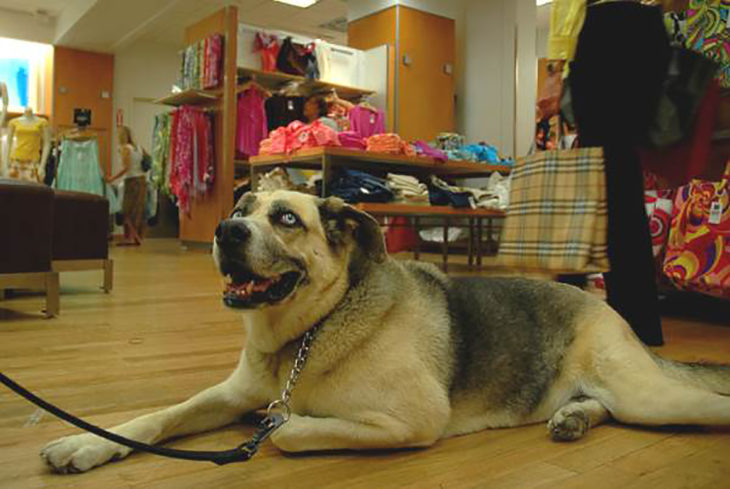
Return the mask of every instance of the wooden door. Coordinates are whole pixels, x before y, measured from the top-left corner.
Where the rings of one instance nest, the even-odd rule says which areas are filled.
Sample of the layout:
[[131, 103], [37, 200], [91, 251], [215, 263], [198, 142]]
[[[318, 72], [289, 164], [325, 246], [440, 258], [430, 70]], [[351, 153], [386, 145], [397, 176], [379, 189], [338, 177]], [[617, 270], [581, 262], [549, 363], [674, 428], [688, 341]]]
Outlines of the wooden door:
[[84, 108], [91, 109], [92, 121], [90, 129], [98, 134], [101, 166], [110, 172], [115, 145], [112, 140], [113, 116], [113, 97], [114, 55], [84, 51], [62, 47], [54, 47], [54, 72], [53, 123], [57, 133], [75, 127], [73, 117], [75, 108]]
[[[454, 20], [399, 5], [399, 33], [398, 74], [398, 107], [396, 117], [398, 133], [407, 140], [422, 139], [428, 141], [433, 139], [439, 132], [454, 131], [454, 70], [455, 48], [455, 27]], [[410, 64], [406, 65], [403, 60], [407, 56], [410, 60]], [[452, 69], [447, 74], [447, 65]]]

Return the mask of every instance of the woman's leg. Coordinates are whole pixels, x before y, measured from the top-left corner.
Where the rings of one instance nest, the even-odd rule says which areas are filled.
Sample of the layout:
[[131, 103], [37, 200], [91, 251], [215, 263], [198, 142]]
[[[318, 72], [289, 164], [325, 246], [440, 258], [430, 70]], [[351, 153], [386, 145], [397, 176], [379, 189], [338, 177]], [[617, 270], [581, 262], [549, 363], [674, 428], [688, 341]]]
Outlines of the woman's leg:
[[621, 314], [645, 343], [652, 345], [662, 344], [661, 322], [658, 310], [658, 296], [651, 242], [643, 196], [643, 180], [637, 149], [654, 115], [662, 82], [666, 74], [669, 52], [668, 42], [659, 10], [628, 2], [616, 2], [590, 7], [579, 40], [575, 61], [571, 66], [570, 84], [581, 146], [600, 146], [604, 148], [605, 156], [608, 211], [608, 251], [611, 269], [605, 276], [609, 304]]

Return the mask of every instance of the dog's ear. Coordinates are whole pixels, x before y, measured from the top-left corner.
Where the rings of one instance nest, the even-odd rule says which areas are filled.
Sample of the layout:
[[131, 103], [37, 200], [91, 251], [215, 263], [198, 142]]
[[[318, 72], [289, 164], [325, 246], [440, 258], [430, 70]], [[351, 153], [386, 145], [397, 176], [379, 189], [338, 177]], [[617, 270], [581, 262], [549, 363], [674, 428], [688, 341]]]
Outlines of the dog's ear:
[[338, 246], [344, 243], [347, 236], [351, 236], [366, 258], [379, 263], [384, 261], [387, 256], [384, 239], [379, 223], [372, 216], [353, 207], [336, 197], [330, 197], [326, 199], [320, 199], [318, 206], [323, 227], [329, 243], [333, 246]]

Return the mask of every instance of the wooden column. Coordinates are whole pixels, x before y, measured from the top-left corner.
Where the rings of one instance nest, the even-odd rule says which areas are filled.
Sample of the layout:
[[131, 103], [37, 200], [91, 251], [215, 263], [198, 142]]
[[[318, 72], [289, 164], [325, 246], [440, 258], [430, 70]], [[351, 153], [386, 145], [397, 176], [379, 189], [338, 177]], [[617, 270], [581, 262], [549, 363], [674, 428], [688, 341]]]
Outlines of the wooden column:
[[215, 229], [219, 221], [229, 213], [233, 206], [235, 141], [236, 123], [237, 45], [238, 9], [234, 6], [227, 6], [216, 13], [187, 28], [185, 32], [185, 41], [188, 45], [217, 33], [224, 37], [221, 95], [220, 102], [215, 105], [214, 129], [215, 149], [215, 179], [212, 191], [204, 196], [197, 196], [191, 200], [191, 207], [189, 216], [180, 211], [180, 240], [189, 243], [212, 243]]

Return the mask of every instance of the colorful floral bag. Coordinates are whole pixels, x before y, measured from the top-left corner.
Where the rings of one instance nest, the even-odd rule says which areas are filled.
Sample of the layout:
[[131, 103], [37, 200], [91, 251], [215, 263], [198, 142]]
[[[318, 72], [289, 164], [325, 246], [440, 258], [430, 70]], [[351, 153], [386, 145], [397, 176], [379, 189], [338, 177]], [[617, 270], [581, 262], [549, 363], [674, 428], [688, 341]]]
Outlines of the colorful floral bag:
[[720, 182], [709, 182], [694, 180], [689, 184], [680, 188], [675, 199], [675, 206], [663, 270], [664, 275], [674, 284], [681, 288], [715, 296], [730, 298], [730, 161], [724, 179]]

